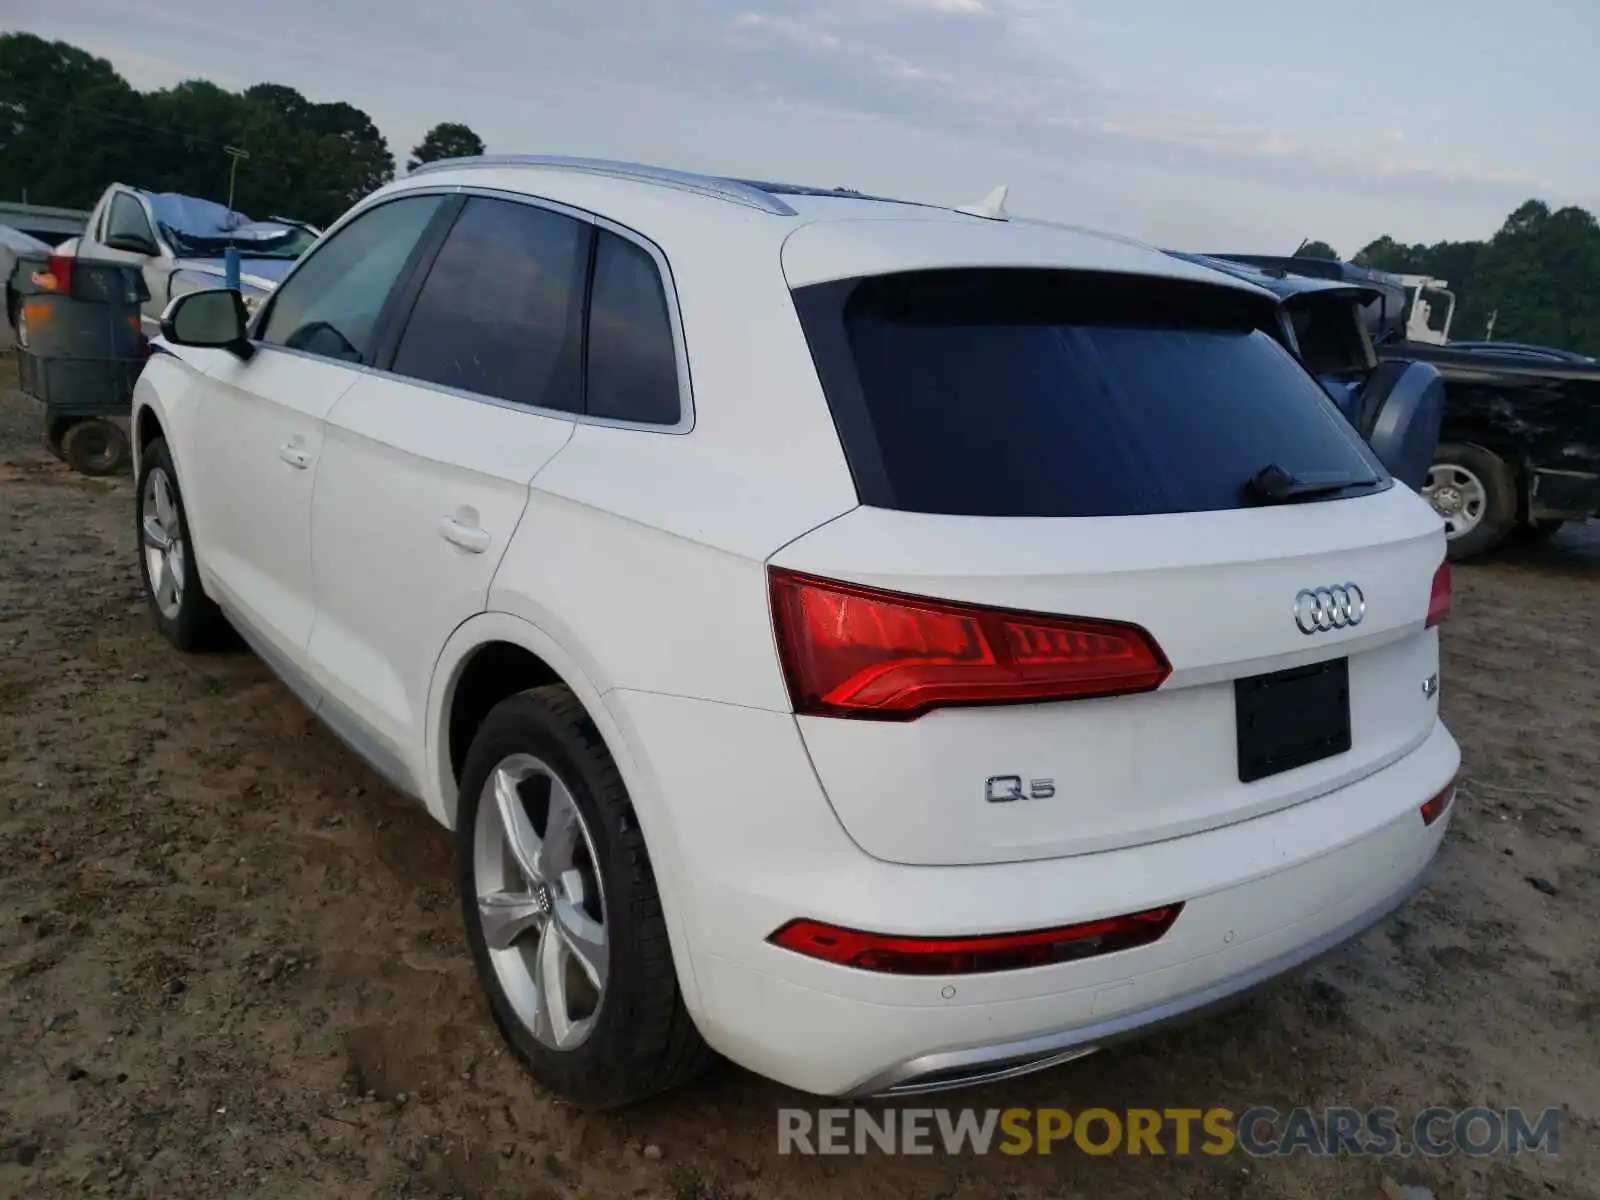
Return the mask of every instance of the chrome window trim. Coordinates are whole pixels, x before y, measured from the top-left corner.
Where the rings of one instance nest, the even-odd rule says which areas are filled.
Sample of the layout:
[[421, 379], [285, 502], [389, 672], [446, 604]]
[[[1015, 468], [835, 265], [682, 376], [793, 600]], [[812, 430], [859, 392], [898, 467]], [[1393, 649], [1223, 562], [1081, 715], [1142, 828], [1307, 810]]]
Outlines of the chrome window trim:
[[620, 236], [645, 250], [655, 263], [666, 301], [673, 340], [678, 379], [680, 414], [676, 424], [649, 423], [590, 416], [583, 413], [510, 400], [435, 383], [393, 371], [364, 365], [358, 369], [375, 377], [392, 379], [468, 400], [597, 427], [641, 431], [675, 436], [690, 433], [696, 422], [688, 355], [675, 279], [662, 249], [641, 233], [595, 213], [525, 193], [485, 187], [459, 187], [408, 190], [398, 195], [446, 191], [453, 194], [514, 202], [558, 213]]

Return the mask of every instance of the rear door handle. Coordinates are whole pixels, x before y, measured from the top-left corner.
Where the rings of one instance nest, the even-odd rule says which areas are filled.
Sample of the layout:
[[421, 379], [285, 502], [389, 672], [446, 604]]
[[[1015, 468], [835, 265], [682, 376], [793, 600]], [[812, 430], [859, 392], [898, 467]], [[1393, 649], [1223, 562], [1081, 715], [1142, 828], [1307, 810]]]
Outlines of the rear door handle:
[[311, 464], [311, 454], [302, 447], [293, 443], [289, 443], [280, 447], [278, 452], [280, 459], [292, 467], [302, 470], [306, 469]]
[[447, 516], [441, 522], [439, 528], [441, 536], [453, 544], [471, 553], [484, 553], [489, 547], [492, 540], [490, 533], [484, 530], [474, 522], [469, 523], [455, 516]]

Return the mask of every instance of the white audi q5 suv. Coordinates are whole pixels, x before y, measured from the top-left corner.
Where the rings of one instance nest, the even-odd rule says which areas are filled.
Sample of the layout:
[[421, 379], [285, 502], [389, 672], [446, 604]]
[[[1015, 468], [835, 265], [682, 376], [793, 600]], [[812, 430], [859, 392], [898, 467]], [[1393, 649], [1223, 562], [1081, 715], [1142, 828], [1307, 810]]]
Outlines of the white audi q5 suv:
[[455, 833], [466, 935], [495, 1021], [541, 1084], [586, 1106], [622, 1104], [686, 1081], [716, 1053], [815, 1094], [905, 1094], [1034, 1071], [1227, 1000], [1340, 943], [1384, 916], [1416, 887], [1446, 828], [1459, 749], [1438, 718], [1438, 629], [1450, 597], [1443, 527], [1424, 501], [1396, 481], [1301, 365], [1277, 302], [1251, 285], [1126, 240], [1008, 218], [998, 206], [965, 211], [587, 160], [487, 158], [437, 163], [379, 190], [329, 229], [253, 317], [225, 290], [175, 300], [134, 401], [140, 555], [155, 623], [183, 651], [230, 625], [353, 750]]

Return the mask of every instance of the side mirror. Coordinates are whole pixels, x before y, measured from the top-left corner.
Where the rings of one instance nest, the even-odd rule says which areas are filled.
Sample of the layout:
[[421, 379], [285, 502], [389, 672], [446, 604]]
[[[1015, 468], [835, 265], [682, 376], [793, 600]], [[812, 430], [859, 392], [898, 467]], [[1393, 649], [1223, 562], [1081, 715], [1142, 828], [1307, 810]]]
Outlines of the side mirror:
[[207, 289], [184, 294], [172, 299], [161, 319], [161, 333], [170, 344], [181, 346], [224, 349], [247, 361], [252, 357], [254, 349], [247, 336], [248, 313], [241, 295], [230, 289]]
[[1371, 374], [1358, 401], [1357, 428], [1390, 474], [1411, 488], [1420, 491], [1432, 466], [1441, 433], [1445, 387], [1443, 377], [1432, 364], [1420, 362], [1385, 362]]
[[108, 248], [142, 255], [148, 257], [155, 257], [159, 255], [159, 247], [149, 238], [139, 234], [123, 232], [106, 236], [104, 243]]

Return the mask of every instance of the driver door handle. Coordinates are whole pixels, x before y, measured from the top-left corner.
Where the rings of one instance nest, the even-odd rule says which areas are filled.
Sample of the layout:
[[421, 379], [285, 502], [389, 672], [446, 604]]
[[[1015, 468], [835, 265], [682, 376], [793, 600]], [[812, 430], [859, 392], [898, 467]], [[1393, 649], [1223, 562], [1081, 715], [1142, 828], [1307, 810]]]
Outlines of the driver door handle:
[[492, 540], [490, 533], [478, 526], [476, 522], [468, 523], [455, 516], [447, 516], [441, 522], [439, 529], [441, 536], [453, 544], [471, 553], [484, 553], [489, 547]]
[[288, 443], [280, 447], [278, 452], [280, 459], [292, 467], [302, 470], [308, 468], [311, 462], [311, 454], [301, 446], [292, 443]]

